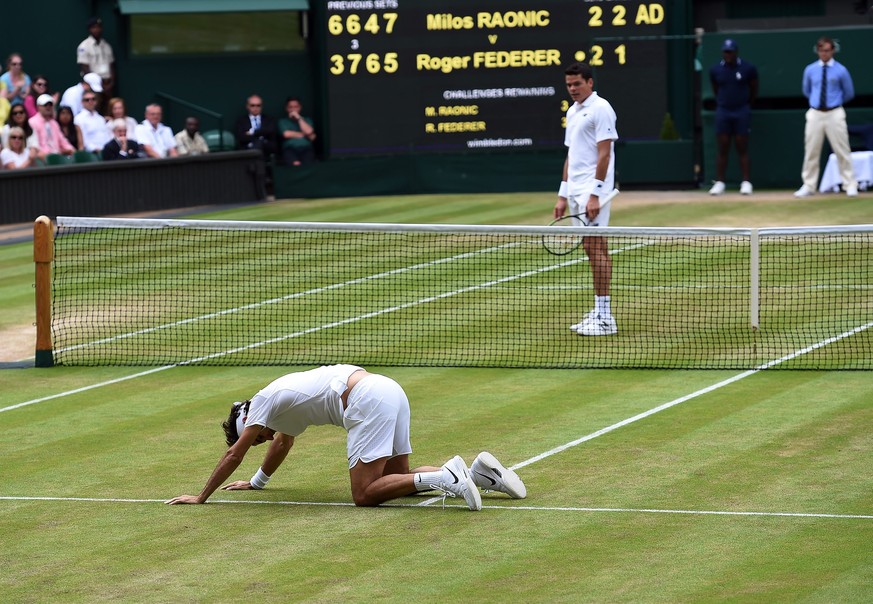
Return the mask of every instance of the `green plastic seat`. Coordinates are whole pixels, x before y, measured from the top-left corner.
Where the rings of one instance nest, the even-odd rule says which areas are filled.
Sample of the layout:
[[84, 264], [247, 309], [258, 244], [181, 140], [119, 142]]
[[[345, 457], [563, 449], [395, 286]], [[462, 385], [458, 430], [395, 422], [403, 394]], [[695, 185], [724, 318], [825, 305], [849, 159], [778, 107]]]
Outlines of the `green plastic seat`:
[[72, 157], [60, 154], [48, 154], [46, 157], [46, 163], [48, 166], [59, 165], [66, 165], [72, 163]]
[[212, 151], [232, 150], [236, 149], [236, 140], [234, 134], [231, 132], [226, 130], [222, 131], [216, 129], [203, 132], [202, 134], [211, 152]]
[[82, 150], [74, 152], [73, 157], [73, 163], [90, 163], [100, 161], [97, 155], [89, 151]]

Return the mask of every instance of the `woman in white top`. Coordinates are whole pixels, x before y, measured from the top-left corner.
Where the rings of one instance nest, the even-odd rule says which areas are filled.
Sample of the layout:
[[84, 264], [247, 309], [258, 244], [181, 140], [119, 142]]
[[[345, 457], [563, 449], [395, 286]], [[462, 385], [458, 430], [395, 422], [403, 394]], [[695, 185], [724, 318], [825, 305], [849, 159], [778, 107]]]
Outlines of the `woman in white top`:
[[114, 135], [114, 129], [113, 122], [118, 119], [123, 119], [127, 125], [128, 140], [134, 140], [137, 123], [135, 119], [127, 115], [125, 103], [123, 99], [119, 97], [115, 97], [110, 99], [107, 105], [108, 114], [106, 117], [108, 130]]
[[8, 140], [9, 146], [0, 151], [0, 162], [5, 169], [20, 169], [32, 167], [36, 165], [37, 149], [33, 147], [27, 148], [25, 145], [25, 133], [23, 129], [19, 127], [13, 127], [9, 129]]
[[7, 149], [9, 146], [8, 139], [10, 131], [12, 127], [19, 127], [23, 129], [25, 133], [27, 147], [39, 147], [38, 139], [29, 124], [25, 106], [19, 103], [15, 103], [11, 108], [8, 121], [0, 130], [0, 146]]

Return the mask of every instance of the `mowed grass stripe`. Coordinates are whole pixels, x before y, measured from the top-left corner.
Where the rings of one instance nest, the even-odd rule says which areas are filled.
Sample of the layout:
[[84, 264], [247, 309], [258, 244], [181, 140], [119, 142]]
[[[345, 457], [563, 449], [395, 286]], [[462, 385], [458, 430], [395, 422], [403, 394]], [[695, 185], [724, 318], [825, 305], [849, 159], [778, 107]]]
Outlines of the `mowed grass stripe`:
[[[296, 599], [331, 600], [344, 593], [352, 602], [382, 595], [388, 600], [415, 595], [405, 581], [423, 573], [445, 582], [459, 598], [473, 598], [485, 586], [534, 601], [614, 600], [647, 600], [656, 588], [660, 595], [696, 593], [800, 596], [837, 577], [862, 570], [869, 528], [835, 526], [833, 519], [796, 518], [789, 527], [778, 519], [632, 513], [586, 514], [539, 510], [531, 514], [399, 509], [363, 510], [340, 507], [209, 506], [177, 509], [161, 506], [63, 506], [63, 516], [44, 502], [6, 502], [0, 509], [7, 524], [23, 537], [11, 545], [8, 572], [19, 581], [6, 593], [86, 593], [95, 576], [113, 584], [115, 599], [229, 597], [239, 588], [225, 577], [243, 554], [251, 567], [246, 577], [255, 593], [295, 588]], [[114, 397], [91, 400], [84, 406], [64, 405], [73, 415], [42, 424], [59, 409], [39, 409], [10, 436], [23, 451], [9, 460], [17, 478], [5, 488], [48, 488], [142, 496], [197, 490], [222, 451], [217, 423], [231, 398], [254, 387], [275, 369], [181, 368], [138, 388], [127, 386]], [[793, 373], [759, 373], [755, 379], [706, 397], [524, 470], [532, 497], [523, 502], [499, 501], [501, 506], [594, 507], [600, 502], [681, 498], [683, 472], [705, 484], [707, 470], [699, 464], [716, 449], [726, 449], [721, 456], [746, 452], [770, 438], [765, 426], [787, 422], [804, 431], [791, 406], [793, 399], [809, 398], [809, 408], [816, 411], [834, 385], [851, 392], [863, 384], [862, 374], [801, 374], [818, 377], [784, 393], [778, 407], [762, 396], [761, 405], [735, 404], [756, 394], [755, 382], [770, 382], [767, 391], [792, 382]], [[415, 458], [423, 461], [458, 450], [468, 457], [486, 442], [496, 446], [509, 463], [531, 449], [529, 435], [554, 439], [602, 424], [605, 418], [627, 416], [631, 405], [648, 405], [690, 381], [712, 380], [715, 373], [586, 371], [388, 370], [406, 386], [413, 402]], [[306, 432], [267, 491], [221, 495], [219, 499], [330, 502], [349, 501], [341, 429]], [[276, 546], [238, 537], [237, 523], [258, 527]], [[761, 500], [739, 489], [733, 506], [759, 511]], [[791, 563], [804, 580], [795, 582], [783, 574], [784, 552], [800, 552]], [[741, 571], [749, 558], [758, 558], [753, 582]], [[49, 471], [33, 473], [43, 455], [58, 464]], [[66, 430], [72, 433], [46, 448], [44, 436]], [[808, 551], [813, 542], [817, 547], [840, 547], [841, 555]], [[240, 472], [244, 477], [258, 466], [259, 450]], [[709, 449], [694, 449], [694, 445], [718, 437]], [[464, 574], [455, 572], [458, 558], [466, 559]], [[765, 465], [756, 471], [781, 473], [781, 468]], [[743, 430], [748, 421], [761, 425], [758, 431]], [[731, 436], [750, 434], [734, 447]], [[73, 573], [68, 561], [83, 558]], [[593, 488], [610, 479], [612, 488]], [[730, 489], [730, 479], [715, 485]], [[691, 489], [691, 499], [706, 491]], [[33, 547], [30, 557], [15, 557]], [[839, 410], [833, 400], [824, 407]]]

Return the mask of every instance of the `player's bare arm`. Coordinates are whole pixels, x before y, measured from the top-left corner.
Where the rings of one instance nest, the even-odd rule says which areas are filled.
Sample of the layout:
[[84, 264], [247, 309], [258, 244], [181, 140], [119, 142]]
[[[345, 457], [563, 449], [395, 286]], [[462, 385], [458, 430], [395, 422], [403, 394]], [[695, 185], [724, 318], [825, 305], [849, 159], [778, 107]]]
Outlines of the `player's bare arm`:
[[[272, 476], [285, 459], [294, 443], [294, 437], [280, 433], [276, 433], [274, 438], [269, 447], [261, 466], [261, 470], [268, 476]], [[252, 485], [250, 480], [240, 480], [229, 483], [222, 487], [222, 490], [251, 490], [256, 489]]]
[[206, 503], [208, 497], [224, 483], [240, 465], [250, 447], [255, 443], [264, 428], [258, 425], [247, 426], [235, 444], [227, 449], [199, 495], [195, 496], [185, 495], [179, 496], [165, 502], [172, 505], [177, 504], [201, 504]]
[[[564, 215], [568, 207], [567, 198], [559, 195], [554, 210], [554, 218], [557, 219]], [[568, 174], [569, 158], [567, 158], [564, 163], [562, 175], [562, 182], [567, 182]]]
[[[602, 181], [606, 178], [611, 155], [612, 143], [611, 138], [597, 142], [598, 157], [595, 172], [595, 179]], [[600, 212], [601, 204], [598, 195], [591, 194], [586, 205], [586, 211], [590, 220], [595, 220]]]

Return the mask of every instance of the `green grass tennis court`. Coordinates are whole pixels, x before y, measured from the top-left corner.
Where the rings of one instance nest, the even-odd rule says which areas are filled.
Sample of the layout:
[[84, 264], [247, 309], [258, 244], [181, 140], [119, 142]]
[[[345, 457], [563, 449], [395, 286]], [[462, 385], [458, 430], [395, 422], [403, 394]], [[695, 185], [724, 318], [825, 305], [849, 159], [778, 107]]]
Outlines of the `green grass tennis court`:
[[[440, 464], [457, 453], [469, 461], [486, 449], [517, 471], [528, 487], [527, 500], [487, 494], [482, 512], [473, 513], [451, 498], [442, 503], [424, 495], [401, 499], [372, 510], [352, 506], [341, 429], [309, 428], [264, 491], [217, 492], [206, 506], [164, 506], [164, 499], [199, 491], [224, 449], [220, 426], [230, 402], [247, 397], [291, 367], [61, 367], [40, 370], [15, 363], [32, 355], [33, 269], [30, 245], [0, 245], [0, 451], [1, 600], [13, 602], [219, 602], [240, 601], [351, 602], [429, 600], [456, 602], [676, 602], [680, 601], [865, 602], [873, 596], [873, 379], [868, 371], [606, 370], [367, 367], [395, 378], [406, 390], [412, 405], [413, 464]], [[553, 193], [503, 195], [465, 195], [280, 202], [201, 214], [196, 219], [501, 224], [548, 223]], [[788, 193], [712, 199], [698, 193], [625, 193], [613, 209], [613, 224], [627, 226], [761, 226], [871, 223], [873, 195], [794, 201]], [[258, 467], [264, 451], [255, 448], [234, 477], [248, 478]]]

